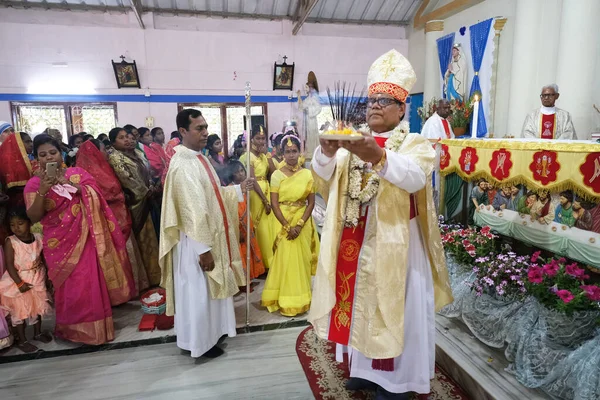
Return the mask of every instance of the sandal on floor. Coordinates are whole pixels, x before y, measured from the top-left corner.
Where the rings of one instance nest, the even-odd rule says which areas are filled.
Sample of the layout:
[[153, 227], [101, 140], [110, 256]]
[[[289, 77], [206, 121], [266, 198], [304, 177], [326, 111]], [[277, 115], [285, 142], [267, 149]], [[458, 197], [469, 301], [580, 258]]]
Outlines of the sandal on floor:
[[39, 348], [36, 346], [27, 341], [26, 341], [22, 343], [19, 343], [16, 347], [20, 350], [25, 353], [33, 353], [39, 351]]
[[53, 339], [52, 335], [50, 333], [46, 332], [43, 332], [39, 334], [34, 336], [34, 340], [37, 341], [41, 342], [45, 344], [50, 343]]

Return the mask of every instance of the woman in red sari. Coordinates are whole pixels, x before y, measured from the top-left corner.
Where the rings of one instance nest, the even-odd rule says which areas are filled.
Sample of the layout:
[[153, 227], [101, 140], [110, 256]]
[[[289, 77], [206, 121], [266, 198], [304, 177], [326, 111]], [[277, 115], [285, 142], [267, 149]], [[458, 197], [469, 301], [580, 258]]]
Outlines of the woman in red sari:
[[[167, 157], [164, 149], [155, 139], [158, 133], [160, 139], [161, 128], [155, 128], [141, 136], [140, 137], [140, 141], [144, 146], [144, 150], [150, 164], [150, 173], [152, 178], [155, 183], [161, 180], [164, 174], [166, 174]], [[164, 142], [164, 133], [162, 136]]]
[[28, 154], [28, 149], [31, 145], [31, 139], [29, 135], [25, 133], [12, 134], [5, 140], [0, 148], [0, 179], [6, 194], [10, 197], [8, 207], [11, 208], [24, 205], [23, 194], [23, 190], [28, 181], [32, 176], [32, 164], [29, 159]]
[[36, 137], [34, 143], [34, 155], [38, 160], [40, 168], [38, 173], [28, 181], [24, 191], [28, 217], [34, 222], [42, 221], [43, 229], [43, 249], [49, 277], [53, 283], [55, 294], [56, 323], [55, 336], [71, 341], [96, 345], [114, 340], [114, 330], [111, 306], [126, 302], [134, 296], [135, 288], [132, 273], [126, 250], [126, 242], [116, 219], [92, 176], [81, 168], [59, 168], [55, 177], [47, 176], [46, 169], [48, 163], [55, 162], [60, 166], [62, 161], [60, 143], [48, 135], [43, 134]]
[[126, 246], [131, 266], [137, 294], [149, 287], [149, 283], [135, 235], [132, 235], [132, 222], [130, 213], [125, 201], [125, 197], [120, 182], [114, 172], [108, 161], [108, 156], [104, 144], [95, 138], [82, 144], [77, 152], [76, 166], [85, 170], [94, 178], [99, 189], [102, 195], [108, 204], [118, 222], [124, 237], [127, 242]]

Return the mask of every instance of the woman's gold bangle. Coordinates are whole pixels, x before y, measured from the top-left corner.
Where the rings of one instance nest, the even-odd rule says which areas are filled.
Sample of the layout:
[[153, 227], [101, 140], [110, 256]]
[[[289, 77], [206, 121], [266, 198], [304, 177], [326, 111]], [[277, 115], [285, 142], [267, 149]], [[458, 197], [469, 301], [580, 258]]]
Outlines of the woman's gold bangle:
[[292, 227], [288, 224], [283, 227], [283, 229], [288, 233], [290, 232], [291, 228]]
[[299, 219], [297, 223], [297, 226], [302, 227], [304, 226], [305, 222], [303, 219]]

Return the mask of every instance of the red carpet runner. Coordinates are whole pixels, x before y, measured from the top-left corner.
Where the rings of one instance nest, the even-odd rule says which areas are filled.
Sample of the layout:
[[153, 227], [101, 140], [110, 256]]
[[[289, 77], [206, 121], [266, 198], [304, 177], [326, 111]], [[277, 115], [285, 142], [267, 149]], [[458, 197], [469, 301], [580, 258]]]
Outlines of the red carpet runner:
[[[299, 359], [316, 400], [352, 400], [356, 399], [367, 400], [375, 398], [375, 392], [359, 391], [349, 391], [345, 390], [345, 384], [349, 377], [349, 371], [347, 363], [336, 363], [335, 358], [335, 344], [318, 338], [310, 326], [302, 332], [297, 339], [296, 350]], [[457, 385], [438, 368], [436, 367], [435, 379], [431, 383], [431, 393], [427, 395], [414, 396], [415, 399], [424, 400], [468, 400], [468, 398]]]

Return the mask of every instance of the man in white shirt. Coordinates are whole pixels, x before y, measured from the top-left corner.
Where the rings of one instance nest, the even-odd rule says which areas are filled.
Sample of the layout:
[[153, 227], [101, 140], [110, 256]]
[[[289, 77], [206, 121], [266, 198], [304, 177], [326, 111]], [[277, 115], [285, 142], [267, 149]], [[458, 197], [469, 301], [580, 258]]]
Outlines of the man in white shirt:
[[447, 99], [440, 99], [436, 111], [424, 124], [421, 134], [426, 138], [431, 140], [452, 139], [454, 138], [454, 134], [447, 118], [450, 116], [451, 112], [450, 104]]
[[566, 111], [555, 107], [555, 101], [560, 97], [558, 85], [551, 84], [543, 87], [540, 95], [542, 107], [534, 110], [528, 114], [525, 120], [522, 132], [523, 138], [559, 139], [576, 140], [577, 138], [570, 114]]

